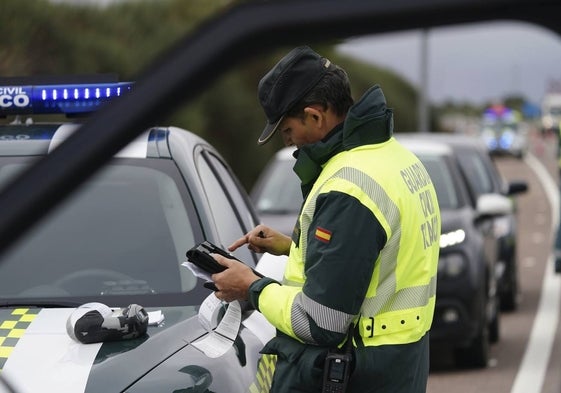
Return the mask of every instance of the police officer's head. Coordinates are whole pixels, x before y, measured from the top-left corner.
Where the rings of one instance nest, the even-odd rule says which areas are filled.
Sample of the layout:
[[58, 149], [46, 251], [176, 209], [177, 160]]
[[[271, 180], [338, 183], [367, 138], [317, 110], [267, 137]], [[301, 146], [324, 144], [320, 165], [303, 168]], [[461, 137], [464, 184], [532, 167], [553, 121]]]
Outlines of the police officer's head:
[[279, 127], [285, 117], [296, 117], [301, 115], [305, 108], [311, 105], [321, 105], [325, 110], [329, 108], [340, 116], [344, 116], [353, 102], [351, 94], [349, 81], [345, 71], [311, 49], [307, 46], [301, 46], [292, 50], [279, 61], [260, 81], [258, 87], [258, 97], [267, 117], [267, 123], [257, 143], [262, 145], [269, 141]]

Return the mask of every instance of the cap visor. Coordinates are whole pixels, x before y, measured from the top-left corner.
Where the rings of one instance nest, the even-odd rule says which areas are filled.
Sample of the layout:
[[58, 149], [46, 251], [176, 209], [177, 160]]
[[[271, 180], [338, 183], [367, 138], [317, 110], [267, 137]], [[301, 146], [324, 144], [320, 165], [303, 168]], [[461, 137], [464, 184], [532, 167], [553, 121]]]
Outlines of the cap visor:
[[262, 145], [268, 142], [275, 133], [278, 128], [284, 117], [284, 115], [280, 117], [280, 119], [275, 123], [267, 123], [267, 124], [257, 142], [259, 144], [257, 145]]

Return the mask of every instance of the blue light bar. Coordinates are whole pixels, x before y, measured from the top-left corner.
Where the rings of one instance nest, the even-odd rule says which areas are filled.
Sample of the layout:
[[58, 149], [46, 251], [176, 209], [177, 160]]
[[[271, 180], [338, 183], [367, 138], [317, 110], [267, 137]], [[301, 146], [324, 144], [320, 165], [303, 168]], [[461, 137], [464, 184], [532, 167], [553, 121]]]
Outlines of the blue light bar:
[[89, 113], [98, 110], [101, 105], [131, 90], [133, 82], [119, 82], [113, 83], [69, 84], [34, 85], [16, 86], [0, 86], [0, 115], [31, 114], [60, 114], [73, 115]]

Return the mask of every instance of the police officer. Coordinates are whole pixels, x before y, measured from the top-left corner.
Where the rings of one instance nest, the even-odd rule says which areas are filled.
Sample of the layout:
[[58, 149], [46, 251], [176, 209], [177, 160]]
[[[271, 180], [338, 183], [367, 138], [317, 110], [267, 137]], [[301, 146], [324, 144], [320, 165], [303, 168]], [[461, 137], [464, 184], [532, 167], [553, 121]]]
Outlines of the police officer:
[[216, 255], [216, 260], [229, 268], [212, 277], [218, 289], [217, 296], [224, 300], [247, 299], [277, 328], [277, 334], [261, 352], [278, 355], [271, 392], [321, 392], [325, 358], [329, 349], [342, 348], [351, 336], [353, 362], [347, 392], [425, 392], [429, 369], [429, 332], [434, 312], [440, 229], [440, 214], [433, 184], [425, 169], [416, 156], [399, 144], [392, 136], [393, 115], [378, 84], [370, 89], [354, 104], [346, 72], [307, 46], [294, 48], [264, 76], [258, 86], [259, 99], [269, 121], [257, 142], [264, 145], [277, 132], [286, 146], [297, 146], [294, 170], [300, 178], [304, 202], [291, 238], [261, 224], [228, 247], [232, 251], [245, 244], [254, 251], [289, 255], [282, 284], [268, 278], [259, 278], [241, 263]]

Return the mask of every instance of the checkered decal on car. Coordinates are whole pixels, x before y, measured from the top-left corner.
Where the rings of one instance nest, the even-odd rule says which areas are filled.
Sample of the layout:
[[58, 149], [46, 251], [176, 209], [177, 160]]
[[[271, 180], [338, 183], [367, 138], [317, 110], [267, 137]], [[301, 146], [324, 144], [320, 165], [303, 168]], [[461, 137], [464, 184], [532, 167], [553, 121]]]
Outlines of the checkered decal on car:
[[274, 372], [277, 358], [276, 355], [272, 355], [264, 354], [260, 359], [259, 363], [256, 377], [256, 381], [250, 386], [249, 393], [265, 393], [269, 392], [272, 383], [272, 379]]
[[34, 309], [20, 308], [22, 309], [6, 310], [0, 310], [0, 370], [2, 370], [9, 356], [19, 340], [39, 312], [39, 309]]

